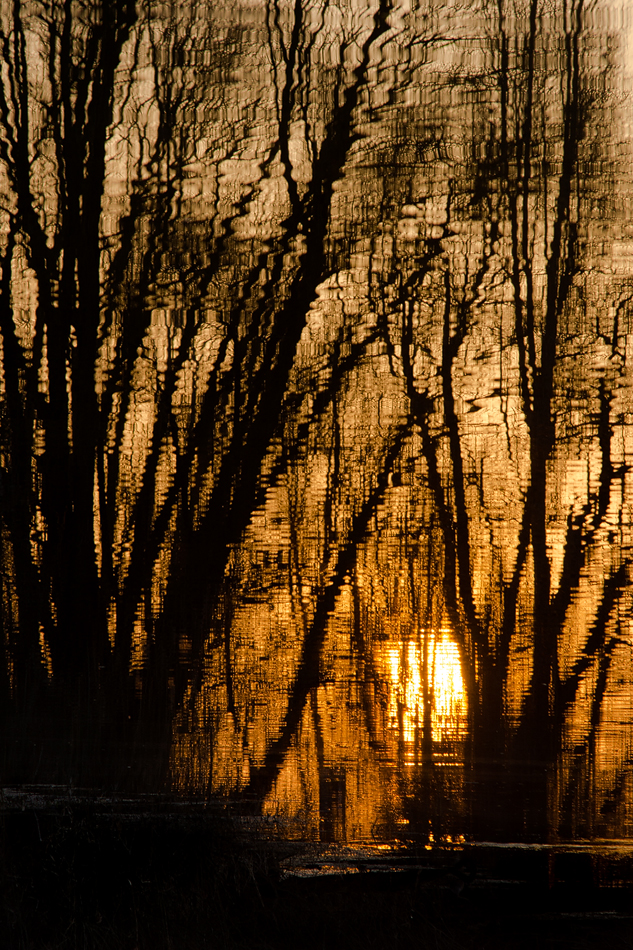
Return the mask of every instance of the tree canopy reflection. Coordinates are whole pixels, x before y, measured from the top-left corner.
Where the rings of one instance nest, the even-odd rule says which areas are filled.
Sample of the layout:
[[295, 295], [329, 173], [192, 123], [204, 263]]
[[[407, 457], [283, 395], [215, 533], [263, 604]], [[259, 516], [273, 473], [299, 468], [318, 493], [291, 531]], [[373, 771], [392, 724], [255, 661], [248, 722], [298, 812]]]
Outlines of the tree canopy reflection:
[[[196, 795], [236, 792], [275, 808], [284, 798], [326, 835], [366, 834], [391, 813], [434, 824], [434, 833], [622, 834], [630, 795], [630, 600], [629, 343], [631, 303], [628, 152], [616, 133], [625, 104], [611, 56], [617, 42], [581, 0], [551, 10], [532, 0], [519, 10], [500, 1], [466, 13], [459, 7], [270, 2], [240, 7], [139, 3], [12, 4], [0, 18], [1, 333], [2, 699], [5, 711], [4, 768], [8, 781], [61, 780], [119, 788], [175, 787]], [[443, 713], [432, 658], [439, 650], [457, 702]], [[499, 810], [487, 811], [492, 781]]]

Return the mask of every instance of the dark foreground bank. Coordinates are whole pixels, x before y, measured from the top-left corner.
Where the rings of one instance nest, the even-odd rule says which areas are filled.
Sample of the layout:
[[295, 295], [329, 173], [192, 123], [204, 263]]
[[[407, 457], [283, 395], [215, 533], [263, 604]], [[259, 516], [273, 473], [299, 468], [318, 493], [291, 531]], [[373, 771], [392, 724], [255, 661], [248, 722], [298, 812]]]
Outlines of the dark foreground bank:
[[393, 854], [309, 851], [300, 844], [270, 842], [245, 833], [240, 823], [218, 811], [188, 809], [180, 814], [168, 807], [113, 806], [70, 800], [45, 807], [34, 801], [23, 801], [24, 809], [5, 808], [2, 819], [0, 947], [12, 950], [200, 950], [204, 948], [293, 948], [432, 948], [438, 950], [457, 948], [633, 948], [633, 897], [626, 856], [612, 861], [587, 853], [509, 850], [481, 847], [463, 850], [411, 848]]

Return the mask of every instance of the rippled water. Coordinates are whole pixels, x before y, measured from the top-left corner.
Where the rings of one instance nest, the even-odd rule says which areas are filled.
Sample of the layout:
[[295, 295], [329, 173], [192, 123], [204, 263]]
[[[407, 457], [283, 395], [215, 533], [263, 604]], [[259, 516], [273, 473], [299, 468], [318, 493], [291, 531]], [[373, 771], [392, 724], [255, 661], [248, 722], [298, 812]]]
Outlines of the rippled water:
[[0, 7], [0, 474], [2, 783], [64, 783], [121, 792], [171, 790], [188, 797], [231, 797], [276, 819], [282, 833], [342, 842], [621, 839], [633, 834], [633, 465], [633, 247], [632, 50], [628, 8], [600, 2], [440, 4], [307, 1], [167, 4], [27, 3]]

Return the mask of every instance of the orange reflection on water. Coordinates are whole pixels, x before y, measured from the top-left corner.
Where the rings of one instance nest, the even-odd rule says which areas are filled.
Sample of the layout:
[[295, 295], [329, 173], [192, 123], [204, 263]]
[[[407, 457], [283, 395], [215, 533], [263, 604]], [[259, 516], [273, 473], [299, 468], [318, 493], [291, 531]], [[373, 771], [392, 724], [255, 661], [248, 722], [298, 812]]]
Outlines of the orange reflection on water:
[[386, 647], [383, 654], [388, 678], [388, 710], [389, 728], [400, 731], [400, 739], [407, 746], [419, 741], [426, 728], [434, 745], [458, 741], [464, 737], [466, 729], [467, 703], [458, 648], [447, 631], [424, 630], [419, 639], [406, 641]]

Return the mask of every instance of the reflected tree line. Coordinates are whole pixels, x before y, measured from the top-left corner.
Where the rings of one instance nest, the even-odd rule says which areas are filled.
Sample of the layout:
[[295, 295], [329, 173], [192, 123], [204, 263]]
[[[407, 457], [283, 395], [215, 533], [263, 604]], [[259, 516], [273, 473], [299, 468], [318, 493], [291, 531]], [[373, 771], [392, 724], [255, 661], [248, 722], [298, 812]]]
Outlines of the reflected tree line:
[[[472, 742], [475, 759], [485, 762], [482, 781], [506, 782], [517, 834], [546, 835], [552, 828], [552, 814], [562, 814], [561, 830], [593, 833], [598, 791], [594, 784], [597, 742], [615, 656], [629, 670], [628, 609], [630, 558], [626, 536], [628, 467], [622, 456], [614, 460], [616, 394], [626, 376], [625, 343], [631, 294], [626, 280], [616, 281], [591, 327], [591, 281], [601, 264], [591, 254], [591, 213], [605, 197], [606, 182], [588, 181], [586, 166], [600, 154], [592, 124], [599, 121], [601, 96], [585, 75], [580, 39], [584, 21], [582, 2], [562, 12], [559, 35], [544, 33], [539, 4], [531, 3], [520, 23], [510, 18], [503, 4], [497, 5], [493, 44], [497, 69], [489, 129], [475, 143], [482, 158], [467, 181], [447, 180], [434, 236], [403, 269], [405, 255], [391, 254], [373, 289], [393, 373], [403, 382], [419, 437], [441, 543], [437, 573], [442, 577], [444, 606], [461, 645], [468, 694], [473, 705]], [[488, 412], [496, 401], [508, 441], [504, 477], [513, 484], [506, 492], [508, 508], [500, 515], [491, 503], [495, 490], [481, 455], [486, 431], [477, 450], [467, 412]], [[555, 512], [552, 484], [570, 457], [586, 459], [587, 484]], [[508, 686], [518, 649], [529, 653], [524, 686], [513, 715], [508, 715]], [[473, 399], [462, 393], [469, 348], [491, 369]], [[589, 670], [594, 688], [582, 714], [585, 731], [568, 756], [564, 754]], [[604, 812], [616, 811], [630, 763], [626, 751]], [[590, 610], [580, 621], [575, 606], [588, 579], [594, 586]], [[481, 583], [482, 540], [488, 549], [490, 577]], [[480, 250], [473, 254], [461, 237], [467, 231]], [[523, 429], [516, 444], [513, 419], [519, 412]], [[609, 78], [607, 69], [591, 79], [599, 85]], [[543, 66], [549, 56], [556, 68], [553, 77]], [[484, 812], [482, 832], [495, 819]], [[485, 333], [498, 336], [491, 352]], [[580, 407], [575, 424], [570, 418], [573, 404]], [[513, 544], [504, 536], [512, 519]], [[552, 526], [557, 519], [559, 539], [554, 541]]]
[[[260, 801], [272, 792], [307, 720], [323, 756], [318, 694], [324, 683], [328, 637], [343, 595], [351, 590], [355, 674], [362, 684], [361, 718], [378, 755], [382, 747], [371, 699], [383, 688], [372, 655], [371, 630], [381, 627], [365, 577], [373, 561], [386, 585], [404, 568], [406, 613], [424, 628], [447, 626], [459, 648], [470, 719], [464, 760], [485, 800], [491, 776], [515, 803], [516, 834], [594, 831], [596, 809], [618, 816], [625, 807], [630, 760], [624, 739], [598, 796], [604, 728], [617, 687], [630, 673], [627, 400], [630, 280], [612, 268], [607, 249], [629, 195], [613, 183], [611, 65], [589, 41], [582, 0], [548, 13], [534, 0], [519, 13], [499, 0], [465, 22], [462, 10], [402, 9], [382, 0], [372, 10], [272, 1], [234, 16], [202, 3], [15, 3], [0, 19], [1, 332], [2, 689], [5, 781], [49, 780], [143, 789], [168, 780], [173, 734], [203, 730], [211, 746], [228, 714], [238, 733], [260, 715], [255, 686], [269, 691], [266, 739], [237, 786]], [[239, 622], [249, 604], [270, 604], [287, 589], [293, 636], [277, 680], [257, 684]], [[434, 762], [428, 700], [420, 731], [424, 754], [412, 814], [450, 792]], [[222, 754], [215, 748], [194, 784], [204, 791]], [[398, 568], [381, 547], [383, 537], [397, 538]], [[473, 829], [495, 820], [473, 805]], [[213, 693], [199, 724], [199, 697]]]

